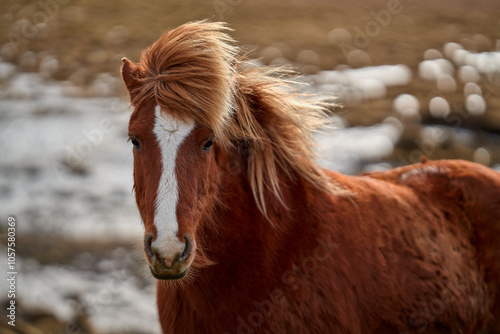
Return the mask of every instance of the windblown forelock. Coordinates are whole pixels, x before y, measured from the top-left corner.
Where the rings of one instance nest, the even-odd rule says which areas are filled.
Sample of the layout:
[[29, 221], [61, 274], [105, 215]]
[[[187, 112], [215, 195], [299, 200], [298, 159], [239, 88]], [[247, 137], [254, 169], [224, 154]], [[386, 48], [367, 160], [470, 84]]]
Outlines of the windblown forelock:
[[239, 50], [226, 32], [230, 29], [222, 23], [209, 23], [204, 21], [189, 23], [163, 34], [160, 39], [142, 53], [140, 63], [136, 66], [125, 62], [124, 78], [136, 110], [148, 104], [159, 105], [162, 110], [181, 120], [190, 121], [214, 131], [218, 145], [228, 147], [237, 142], [243, 142], [247, 148], [247, 174], [256, 203], [261, 212], [267, 217], [266, 198], [273, 198], [286, 207], [281, 191], [281, 184], [292, 180], [298, 175], [323, 191], [339, 195], [351, 195], [335, 184], [315, 162], [314, 142], [311, 132], [328, 124], [328, 111], [336, 104], [319, 100], [313, 96], [298, 95], [293, 88], [294, 84], [286, 70], [269, 68], [255, 68], [236, 58]]
[[163, 111], [167, 112], [182, 120], [192, 119], [198, 124], [212, 129], [220, 142], [229, 142], [227, 127], [232, 115], [235, 91], [233, 79], [234, 67], [238, 50], [233, 41], [224, 31], [231, 30], [222, 23], [205, 23], [187, 24], [165, 33], [152, 45], [142, 53], [139, 65], [141, 69], [139, 77], [141, 84], [132, 102], [136, 106], [154, 99]]

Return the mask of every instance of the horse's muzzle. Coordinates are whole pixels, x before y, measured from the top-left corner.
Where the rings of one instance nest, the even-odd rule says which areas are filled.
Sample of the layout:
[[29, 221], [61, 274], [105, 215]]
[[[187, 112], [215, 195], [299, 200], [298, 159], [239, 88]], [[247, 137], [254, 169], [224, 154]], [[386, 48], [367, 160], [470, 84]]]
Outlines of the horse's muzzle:
[[175, 254], [172, 260], [167, 262], [165, 255], [160, 253], [152, 247], [153, 235], [148, 233], [146, 233], [144, 241], [144, 248], [148, 261], [152, 275], [157, 279], [166, 280], [174, 280], [183, 278], [187, 273], [193, 257], [194, 245], [193, 239], [189, 233], [184, 234], [185, 243], [184, 248], [180, 253]]

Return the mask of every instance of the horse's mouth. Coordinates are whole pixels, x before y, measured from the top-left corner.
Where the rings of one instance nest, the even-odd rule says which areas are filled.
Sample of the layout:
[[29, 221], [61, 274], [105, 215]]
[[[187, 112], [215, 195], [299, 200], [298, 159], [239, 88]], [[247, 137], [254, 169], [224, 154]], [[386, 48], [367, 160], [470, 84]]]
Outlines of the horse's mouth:
[[165, 271], [159, 273], [155, 271], [151, 266], [150, 269], [150, 270], [153, 277], [160, 280], [176, 280], [181, 279], [186, 276], [187, 272], [188, 272], [188, 268], [187, 268], [182, 272], [178, 274], [175, 274], [169, 273]]

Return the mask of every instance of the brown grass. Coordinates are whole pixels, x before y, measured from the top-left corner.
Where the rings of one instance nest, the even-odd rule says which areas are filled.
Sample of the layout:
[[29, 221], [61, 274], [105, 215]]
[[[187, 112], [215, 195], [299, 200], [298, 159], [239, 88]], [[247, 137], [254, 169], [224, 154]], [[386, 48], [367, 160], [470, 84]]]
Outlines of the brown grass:
[[[12, 55], [9, 40], [9, 32], [17, 32], [15, 22], [24, 17], [32, 23], [35, 14], [43, 9], [38, 1], [23, 0], [3, 0], [0, 6], [0, 40], [0, 57], [18, 64], [26, 71], [37, 70], [40, 62], [46, 55], [54, 55], [59, 61], [59, 67], [53, 76], [57, 79], [69, 79], [78, 84], [90, 84], [98, 73], [107, 72], [118, 77], [121, 57], [126, 56], [133, 61], [137, 61], [141, 51], [158, 38], [165, 30], [189, 21], [208, 18], [215, 21], [223, 18], [234, 31], [231, 35], [254, 57], [267, 57], [261, 52], [267, 47], [273, 45], [280, 49], [283, 56], [303, 71], [310, 72], [319, 69], [332, 69], [347, 62], [339, 46], [328, 42], [328, 33], [335, 28], [342, 28], [354, 35], [358, 28], [363, 31], [367, 23], [374, 20], [372, 13], [387, 9], [388, 1], [374, 0], [339, 2], [325, 0], [293, 1], [235, 0], [159, 0], [144, 2], [129, 0], [108, 1], [88, 0], [68, 0], [48, 22], [46, 26], [19, 46], [18, 51]], [[343, 115], [351, 125], [370, 125], [393, 115], [392, 100], [400, 93], [412, 93], [421, 101], [423, 120], [429, 120], [427, 107], [430, 97], [437, 93], [435, 83], [418, 79], [417, 65], [423, 58], [424, 51], [430, 48], [441, 50], [445, 43], [462, 41], [475, 51], [494, 50], [500, 35], [500, 3], [496, 0], [475, 1], [471, 0], [436, 1], [432, 0], [399, 0], [401, 13], [391, 16], [391, 22], [363, 48], [371, 58], [371, 65], [404, 63], [413, 70], [415, 79], [408, 86], [389, 88], [386, 99], [347, 107]], [[488, 111], [483, 118], [465, 120], [463, 126], [498, 131], [500, 127], [500, 88], [495, 85], [487, 99]], [[319, 63], [307, 67], [295, 61], [302, 50], [312, 50], [319, 55]], [[445, 96], [451, 101], [463, 104], [462, 86], [459, 82], [457, 92]], [[112, 37], [114, 29], [120, 31], [120, 26], [125, 27], [121, 38]], [[480, 35], [487, 37], [475, 44], [471, 42]], [[45, 2], [63, 0], [41, 0]], [[126, 94], [120, 87], [119, 93]], [[363, 61], [357, 65], [367, 65]]]
[[[20, 46], [18, 51], [11, 59], [18, 62], [25, 51], [53, 54], [61, 61], [61, 67], [56, 76], [62, 80], [80, 68], [87, 68], [91, 74], [106, 71], [116, 74], [120, 66], [119, 57], [123, 54], [136, 61], [141, 51], [159, 37], [165, 30], [189, 21], [208, 18], [214, 20], [220, 20], [219, 12], [235, 31], [233, 35], [241, 44], [257, 51], [252, 54], [257, 56], [262, 48], [281, 41], [289, 47], [283, 49], [284, 56], [293, 62], [300, 50], [309, 49], [317, 52], [321, 59], [320, 68], [331, 69], [346, 61], [339, 47], [328, 42], [328, 33], [335, 28], [343, 28], [354, 34], [356, 27], [364, 30], [365, 24], [372, 20], [371, 11], [377, 12], [387, 8], [387, 1], [372, 0], [343, 3], [321, 0], [302, 1], [226, 0], [207, 1], [183, 0], [141, 2], [126, 0], [104, 2], [95, 0], [72, 0], [60, 6], [46, 26]], [[373, 64], [405, 63], [415, 67], [427, 48], [441, 48], [444, 43], [481, 33], [493, 41], [500, 36], [500, 4], [494, 0], [488, 0], [479, 2], [460, 0], [443, 3], [436, 1], [401, 1], [399, 16], [404, 15], [405, 19], [392, 19], [389, 25], [381, 30], [380, 34], [372, 38], [370, 43], [364, 50], [370, 54]], [[39, 2], [24, 0], [5, 0], [0, 3], [0, 13], [6, 13], [0, 17], [0, 44], [10, 43], [8, 33], [17, 31], [13, 26], [14, 21], [25, 18], [33, 24], [35, 13], [43, 11]], [[127, 39], [110, 41], [105, 36], [115, 25], [123, 25], [128, 29]], [[107, 55], [101, 63], [88, 56], [97, 51], [104, 51]], [[409, 18], [414, 24], [404, 23]]]

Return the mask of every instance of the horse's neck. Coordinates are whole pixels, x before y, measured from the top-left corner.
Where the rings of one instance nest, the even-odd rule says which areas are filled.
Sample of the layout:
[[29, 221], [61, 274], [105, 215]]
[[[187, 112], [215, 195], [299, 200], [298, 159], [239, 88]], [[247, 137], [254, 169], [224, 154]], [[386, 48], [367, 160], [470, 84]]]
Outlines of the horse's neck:
[[[248, 281], [248, 275], [254, 273], [261, 277], [275, 271], [282, 272], [287, 269], [277, 254], [289, 254], [295, 252], [300, 252], [301, 243], [304, 237], [309, 239], [316, 238], [315, 224], [309, 217], [308, 224], [304, 224], [305, 218], [308, 214], [308, 207], [306, 199], [307, 191], [304, 182], [297, 177], [294, 182], [290, 182], [283, 186], [282, 193], [286, 207], [279, 203], [277, 199], [271, 195], [267, 198], [267, 217], [258, 209], [248, 182], [244, 177], [245, 172], [235, 176], [223, 191], [216, 211], [218, 215], [210, 217], [213, 221], [205, 223], [206, 228], [202, 228], [199, 235], [200, 242], [206, 250], [206, 256], [216, 264], [202, 268], [198, 272], [196, 282], [226, 289], [228, 284], [238, 285], [238, 280]], [[212, 292], [217, 295], [217, 290]], [[228, 278], [228, 282], [223, 281]]]
[[[316, 255], [323, 257], [331, 252], [328, 240], [319, 240], [320, 230], [314, 209], [306, 204], [314, 200], [317, 193], [299, 178], [283, 187], [283, 197], [289, 209], [277, 205], [277, 200], [269, 196], [268, 205], [269, 221], [258, 209], [247, 180], [240, 176], [235, 176], [220, 199], [216, 217], [209, 217], [215, 221], [201, 222], [200, 242], [199, 246], [205, 250], [207, 256], [214, 264], [193, 270], [194, 277], [172, 290], [158, 288], [159, 302], [165, 305], [160, 309], [169, 310], [176, 309], [175, 316], [199, 317], [196, 321], [234, 321], [239, 314], [249, 314], [254, 310], [256, 301], [268, 300], [275, 290], [282, 288], [287, 274], [303, 261], [304, 257]], [[179, 300], [184, 307], [179, 308]], [[216, 228], [209, 226], [215, 224]]]

